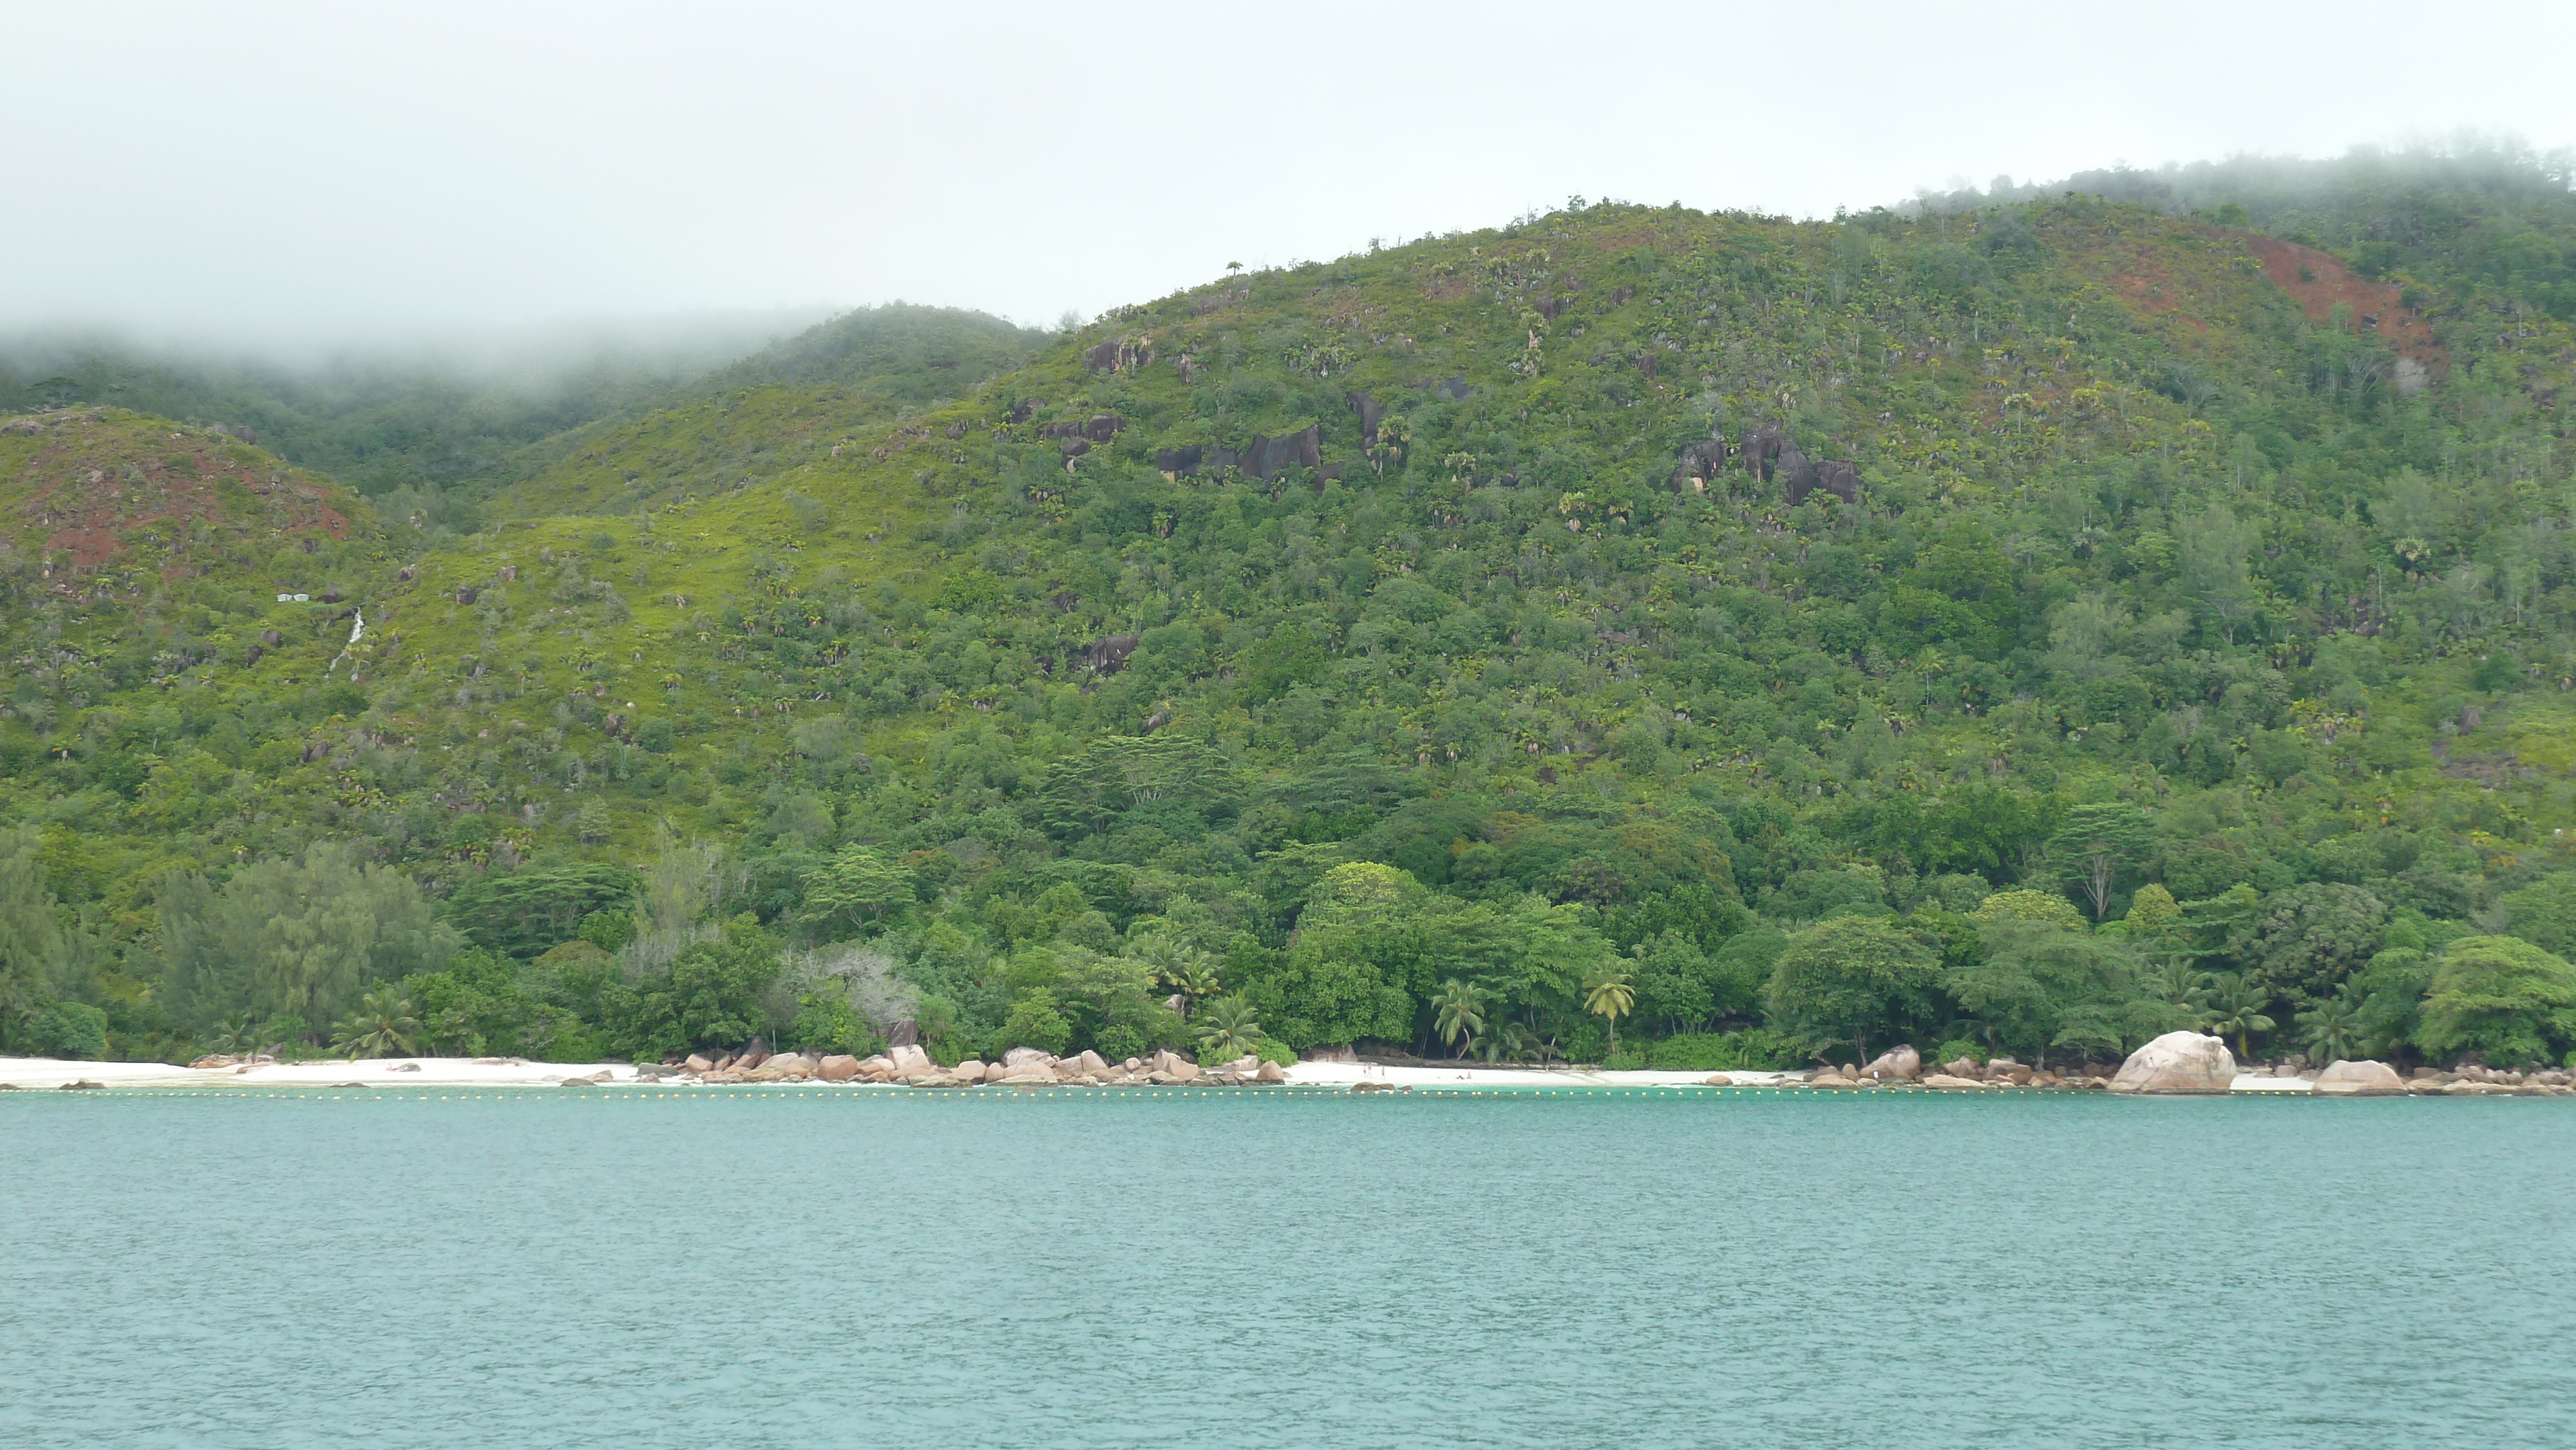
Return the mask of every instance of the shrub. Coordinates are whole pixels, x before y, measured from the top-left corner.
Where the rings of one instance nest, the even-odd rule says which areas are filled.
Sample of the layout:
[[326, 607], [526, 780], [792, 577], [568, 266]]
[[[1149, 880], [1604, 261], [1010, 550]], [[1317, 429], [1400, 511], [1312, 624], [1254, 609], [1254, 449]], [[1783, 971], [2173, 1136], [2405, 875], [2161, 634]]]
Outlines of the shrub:
[[1059, 1010], [1052, 994], [1043, 990], [1030, 992], [1016, 1001], [995, 1038], [992, 1053], [997, 1058], [1012, 1047], [1029, 1047], [1060, 1056], [1071, 1043], [1072, 1027]]
[[1795, 1045], [1786, 1035], [1765, 1029], [1757, 1028], [1720, 1033], [1684, 1033], [1642, 1044], [1642, 1051], [1621, 1054], [1621, 1059], [1640, 1059], [1634, 1066], [1660, 1071], [1732, 1071], [1779, 1070], [1795, 1066], [1800, 1059]]
[[46, 1008], [35, 1021], [35, 1037], [44, 1055], [62, 1059], [96, 1061], [106, 1058], [106, 1015], [101, 1009], [76, 1002], [57, 1002]]
[[610, 1054], [610, 1047], [605, 1035], [596, 1028], [576, 1023], [568, 1023], [554, 1034], [539, 1054], [540, 1060], [553, 1063], [588, 1063], [606, 1060]]
[[578, 932], [579, 938], [613, 955], [631, 942], [637, 933], [636, 921], [631, 912], [615, 911], [595, 911], [583, 916]]
[[1095, 1036], [1095, 1048], [1103, 1058], [1113, 1063], [1122, 1062], [1131, 1057], [1142, 1057], [1150, 1047], [1142, 1033], [1130, 1026], [1114, 1024], [1103, 1028]]
[[2088, 930], [2090, 926], [2080, 911], [2062, 896], [2026, 889], [2015, 889], [1988, 895], [1971, 915], [1981, 927], [1992, 921], [2021, 920], [2042, 922], [2072, 931]]
[[2430, 990], [2423, 1003], [2419, 1041], [2428, 1056], [2437, 1060], [2455, 1052], [2469, 1052], [2490, 1065], [2505, 1066], [2549, 1060], [2576, 1034], [2576, 965], [2512, 936], [2476, 936], [2453, 941], [2434, 973]]
[[879, 1038], [838, 991], [810, 994], [800, 998], [799, 1011], [784, 1034], [787, 1044], [798, 1050], [824, 1054], [841, 1053], [860, 1057], [877, 1050]]

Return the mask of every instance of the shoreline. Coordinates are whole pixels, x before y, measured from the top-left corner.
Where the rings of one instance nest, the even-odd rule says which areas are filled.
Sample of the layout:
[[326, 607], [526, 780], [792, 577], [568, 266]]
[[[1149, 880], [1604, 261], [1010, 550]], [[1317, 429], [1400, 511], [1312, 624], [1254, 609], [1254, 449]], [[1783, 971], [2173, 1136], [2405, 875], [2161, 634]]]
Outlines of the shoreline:
[[[711, 1082], [658, 1067], [642, 1072], [628, 1063], [564, 1063], [424, 1057], [317, 1061], [194, 1068], [173, 1064], [0, 1058], [0, 1090], [54, 1091], [84, 1084], [103, 1089], [226, 1088], [530, 1088], [652, 1086], [666, 1089], [795, 1087], [861, 1091], [880, 1088], [921, 1088], [922, 1083], [823, 1080], [803, 1076], [772, 1082]], [[1827, 1094], [1919, 1092], [1950, 1095], [2099, 1094], [2097, 1084], [1927, 1083], [1816, 1083], [1808, 1072], [1698, 1072], [1407, 1066], [1317, 1060], [1288, 1067], [1281, 1082], [1260, 1083], [1213, 1074], [1190, 1082], [1155, 1086], [1328, 1088], [1346, 1091], [1511, 1092], [1703, 1087], [1785, 1090]], [[2484, 1082], [2448, 1074], [2407, 1084], [2404, 1096], [2569, 1096], [2576, 1089], [2535, 1083]], [[2225, 1093], [2198, 1096], [2318, 1096], [2309, 1080], [2246, 1073], [2235, 1076]], [[1116, 1090], [1145, 1084], [1099, 1084], [1070, 1080], [1049, 1084], [928, 1084], [945, 1090], [968, 1091], [986, 1087]]]
[[[781, 1085], [768, 1082], [713, 1082], [665, 1069], [643, 1072], [627, 1063], [564, 1063], [421, 1057], [318, 1061], [197, 1068], [171, 1064], [0, 1058], [0, 1083], [22, 1090], [58, 1090], [80, 1081], [106, 1088], [313, 1087], [554, 1087], [566, 1084], [608, 1086], [652, 1085], [677, 1088], [764, 1087]], [[1348, 1088], [1364, 1084], [1390, 1087], [1572, 1088], [1707, 1085], [1709, 1073], [1649, 1071], [1594, 1072], [1480, 1067], [1451, 1069], [1341, 1062], [1311, 1062], [1285, 1069], [1285, 1086]], [[1802, 1086], [1803, 1073], [1747, 1072], [1730, 1075], [1738, 1086]], [[801, 1086], [860, 1089], [914, 1085], [800, 1078], [785, 1080]], [[1195, 1086], [1253, 1085], [1203, 1077]], [[1056, 1087], [1091, 1086], [1067, 1080]]]

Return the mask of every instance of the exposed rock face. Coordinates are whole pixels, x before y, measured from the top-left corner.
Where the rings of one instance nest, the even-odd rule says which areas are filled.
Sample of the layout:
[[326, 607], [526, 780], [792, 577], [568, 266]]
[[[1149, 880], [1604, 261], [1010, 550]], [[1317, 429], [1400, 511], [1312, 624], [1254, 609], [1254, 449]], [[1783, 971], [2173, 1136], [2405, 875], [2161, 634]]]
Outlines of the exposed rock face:
[[1384, 406], [1364, 391], [1352, 391], [1346, 395], [1346, 401], [1360, 416], [1364, 444], [1373, 446], [1378, 442], [1380, 424], [1384, 415]]
[[987, 1065], [976, 1059], [968, 1059], [950, 1070], [952, 1075], [962, 1082], [980, 1082], [985, 1080], [988, 1075]]
[[1773, 475], [1773, 463], [1781, 454], [1783, 440], [1781, 432], [1776, 426], [1758, 429], [1745, 429], [1739, 437], [1738, 457], [1746, 473], [1758, 480], [1768, 482]]
[[919, 1040], [917, 1023], [911, 1018], [903, 1018], [895, 1021], [888, 1029], [887, 1040], [890, 1046], [904, 1046], [917, 1045]]
[[1721, 439], [1712, 438], [1689, 445], [1682, 450], [1670, 480], [1671, 489], [1678, 494], [1702, 491], [1708, 481], [1719, 477], [1728, 459], [1728, 445]]
[[1818, 487], [1818, 474], [1794, 439], [1783, 438], [1774, 476], [1782, 483], [1786, 500], [1793, 506], [1802, 501]]
[[1298, 433], [1278, 438], [1255, 436], [1242, 461], [1243, 470], [1267, 482], [1289, 467], [1296, 464], [1320, 470], [1320, 425], [1313, 425]]
[[2236, 1064], [2222, 1039], [2188, 1031], [2178, 1031], [2158, 1037], [2131, 1054], [2111, 1083], [2110, 1090], [2115, 1093], [2161, 1095], [2172, 1094], [2223, 1094], [2236, 1076]]
[[1085, 1049], [1074, 1061], [1077, 1070], [1083, 1073], [1094, 1074], [1101, 1074], [1108, 1071], [1110, 1065], [1093, 1050]]
[[859, 1073], [859, 1061], [855, 1056], [840, 1054], [825, 1056], [820, 1062], [816, 1075], [824, 1081], [841, 1082], [853, 1080]]
[[1262, 1062], [1254, 1075], [1258, 1081], [1269, 1083], [1283, 1083], [1287, 1081], [1287, 1074], [1279, 1064], [1270, 1062]]
[[1202, 445], [1193, 444], [1177, 448], [1158, 449], [1154, 454], [1155, 467], [1168, 476], [1176, 477], [1197, 474], [1204, 450]]
[[1025, 1071], [1052, 1071], [1056, 1061], [1054, 1057], [1040, 1049], [1022, 1046], [1009, 1049], [1004, 1055], [1002, 1064], [1007, 1071], [1014, 1073]]
[[892, 1047], [887, 1055], [893, 1071], [898, 1074], [935, 1072], [936, 1068], [924, 1049], [913, 1043]]
[[1943, 1073], [1935, 1073], [1923, 1079], [1925, 1087], [1940, 1090], [1983, 1090], [1986, 1084], [1973, 1078]]
[[1123, 666], [1138, 647], [1140, 635], [1114, 635], [1092, 641], [1086, 648], [1086, 662], [1093, 671], [1105, 674], [1114, 673]]
[[1979, 1077], [1980, 1069], [1972, 1060], [1963, 1056], [1941, 1065], [1941, 1073], [1960, 1079], [1975, 1080]]
[[1863, 1076], [1882, 1080], [1893, 1079], [1913, 1080], [1921, 1075], [1921, 1060], [1918, 1051], [1909, 1045], [1901, 1045], [1875, 1058], [1860, 1071]]
[[1151, 362], [1153, 355], [1149, 339], [1139, 336], [1105, 341], [1086, 350], [1085, 359], [1090, 369], [1095, 372], [1130, 373]]
[[2406, 1092], [2405, 1084], [2388, 1064], [2373, 1060], [2354, 1061], [2336, 1060], [2316, 1077], [2312, 1091], [2318, 1095], [2335, 1096], [2401, 1095]]

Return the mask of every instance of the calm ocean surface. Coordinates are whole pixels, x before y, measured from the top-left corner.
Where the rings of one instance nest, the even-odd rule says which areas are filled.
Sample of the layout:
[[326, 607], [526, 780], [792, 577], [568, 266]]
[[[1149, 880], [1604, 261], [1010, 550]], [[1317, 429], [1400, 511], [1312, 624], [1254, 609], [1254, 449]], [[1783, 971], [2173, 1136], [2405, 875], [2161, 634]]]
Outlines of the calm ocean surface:
[[2112, 1101], [2089, 1097], [1180, 1094], [447, 1091], [312, 1094], [0, 1093], [0, 1445], [49, 1446], [1087, 1446], [2560, 1445], [2576, 1442], [2576, 1100]]

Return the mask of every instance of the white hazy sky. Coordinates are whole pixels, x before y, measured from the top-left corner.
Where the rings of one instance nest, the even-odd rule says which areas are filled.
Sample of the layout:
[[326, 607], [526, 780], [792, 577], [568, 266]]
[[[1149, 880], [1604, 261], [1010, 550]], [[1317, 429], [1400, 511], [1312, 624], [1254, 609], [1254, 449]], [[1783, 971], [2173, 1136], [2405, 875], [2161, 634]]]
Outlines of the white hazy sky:
[[1336, 255], [1384, 238], [1487, 225], [1573, 195], [1820, 215], [1952, 183], [2264, 152], [2313, 155], [2470, 129], [2517, 136], [2544, 150], [2576, 142], [2576, 5], [2553, 3], [2156, 4], [1304, 3], [1294, 6], [731, 3], [182, 3], [7, 4], [0, 121], [13, 160], [0, 184], [0, 328], [103, 323], [162, 338], [345, 342], [592, 317], [912, 300], [982, 307], [1034, 322], [1162, 294], [1224, 268]]

